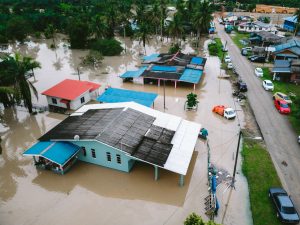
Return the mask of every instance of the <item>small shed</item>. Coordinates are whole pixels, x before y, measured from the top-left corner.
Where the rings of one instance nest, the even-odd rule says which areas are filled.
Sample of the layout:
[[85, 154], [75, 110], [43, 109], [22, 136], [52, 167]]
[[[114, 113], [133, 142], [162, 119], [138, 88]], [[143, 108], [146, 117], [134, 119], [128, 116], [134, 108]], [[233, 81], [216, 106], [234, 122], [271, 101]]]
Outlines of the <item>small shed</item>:
[[41, 93], [47, 97], [47, 101], [50, 109], [55, 110], [58, 108], [68, 110], [66, 109], [76, 110], [86, 103], [92, 99], [96, 99], [99, 93], [98, 90], [101, 85], [99, 84], [87, 81], [74, 80], [66, 79], [45, 91]]
[[294, 32], [297, 24], [297, 16], [289, 16], [291, 17], [286, 17], [282, 20], [284, 20], [283, 27], [286, 30], [290, 32]]
[[148, 107], [154, 106], [154, 102], [156, 98], [158, 95], [155, 93], [143, 92], [130, 90], [114, 88], [108, 88], [104, 93], [97, 98], [97, 101], [104, 103], [109, 103], [128, 102], [132, 102], [132, 101]]

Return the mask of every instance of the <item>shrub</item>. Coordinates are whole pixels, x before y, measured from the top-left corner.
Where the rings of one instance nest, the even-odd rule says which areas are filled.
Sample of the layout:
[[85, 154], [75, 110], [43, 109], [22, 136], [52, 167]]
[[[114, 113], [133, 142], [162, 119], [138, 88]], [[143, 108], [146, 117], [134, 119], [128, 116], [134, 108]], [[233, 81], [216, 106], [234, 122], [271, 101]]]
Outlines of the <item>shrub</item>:
[[85, 65], [89, 65], [96, 66], [100, 64], [103, 59], [103, 57], [101, 53], [97, 51], [91, 50], [90, 50], [89, 54], [82, 59], [82, 63], [80, 64]]
[[190, 109], [191, 108], [197, 105], [198, 101], [197, 99], [197, 95], [193, 93], [191, 93], [187, 95], [187, 105]]
[[174, 54], [178, 52], [179, 51], [180, 53], [181, 49], [182, 48], [180, 48], [178, 43], [174, 44], [172, 44], [171, 47], [170, 47], [168, 52], [172, 54]]
[[120, 55], [120, 54], [123, 50], [123, 49], [120, 42], [114, 39], [99, 39], [91, 42], [90, 47], [92, 49], [100, 52], [102, 55], [107, 56], [111, 56]]
[[216, 43], [212, 43], [208, 45], [209, 54], [212, 56], [217, 56], [218, 52], [218, 48]]

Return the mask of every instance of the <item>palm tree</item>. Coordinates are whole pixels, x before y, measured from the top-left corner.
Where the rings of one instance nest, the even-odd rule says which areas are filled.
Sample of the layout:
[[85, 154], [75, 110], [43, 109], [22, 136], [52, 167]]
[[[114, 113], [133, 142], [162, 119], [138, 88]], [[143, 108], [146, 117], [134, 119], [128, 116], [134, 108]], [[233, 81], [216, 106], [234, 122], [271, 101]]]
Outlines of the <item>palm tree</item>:
[[295, 30], [294, 35], [295, 37], [299, 29], [300, 23], [300, 8], [295, 12], [294, 16], [296, 17]]
[[140, 44], [142, 42], [145, 53], [146, 56], [146, 42], [149, 42], [149, 36], [151, 33], [150, 27], [148, 23], [145, 21], [141, 21], [143, 22], [138, 23], [138, 30], [135, 35], [135, 36], [139, 41]]
[[160, 15], [160, 19], [161, 33], [161, 41], [163, 41], [164, 27], [164, 21], [167, 17], [166, 12], [167, 4], [166, 0], [159, 0], [160, 12], [159, 10]]
[[155, 1], [153, 5], [152, 9], [150, 13], [151, 18], [151, 22], [155, 28], [155, 33], [157, 38], [158, 31], [158, 28], [160, 24], [161, 20], [160, 15], [159, 5], [157, 1]]
[[[6, 92], [6, 98], [8, 98], [10, 103], [18, 103], [22, 101], [27, 109], [28, 108], [29, 112], [32, 113], [32, 99], [31, 90], [38, 99], [38, 94], [36, 89], [30, 81], [26, 79], [26, 73], [36, 68], [40, 68], [40, 64], [36, 61], [29, 57], [23, 57], [18, 54], [13, 55], [15, 56], [10, 56], [6, 55], [2, 57], [2, 61], [0, 64], [0, 70], [2, 79], [0, 85], [8, 88], [1, 88], [2, 94]], [[9, 96], [13, 96], [13, 100], [9, 99]], [[13, 86], [13, 93], [11, 93], [11, 89]]]
[[[197, 31], [197, 38], [200, 42], [200, 37], [201, 33], [203, 30], [207, 32], [209, 28], [211, 20], [213, 19], [212, 14], [212, 10], [209, 1], [205, 0], [202, 2], [198, 2], [198, 4], [196, 5], [194, 14], [192, 19], [192, 23], [194, 27]], [[198, 48], [198, 44], [197, 42], [197, 46]]]
[[182, 32], [184, 31], [182, 22], [182, 18], [180, 14], [176, 13], [173, 18], [173, 21], [170, 23], [169, 28], [169, 33], [174, 37], [174, 41], [176, 41], [176, 37], [178, 39], [182, 36]]
[[107, 20], [105, 16], [100, 14], [97, 14], [91, 18], [91, 25], [92, 31], [98, 39], [101, 38], [106, 37], [108, 32]]

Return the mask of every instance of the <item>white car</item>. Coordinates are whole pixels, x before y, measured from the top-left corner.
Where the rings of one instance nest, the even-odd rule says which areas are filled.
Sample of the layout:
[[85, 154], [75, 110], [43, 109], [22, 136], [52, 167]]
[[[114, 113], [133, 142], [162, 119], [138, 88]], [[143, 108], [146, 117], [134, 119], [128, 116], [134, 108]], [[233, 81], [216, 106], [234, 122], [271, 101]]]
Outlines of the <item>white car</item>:
[[224, 118], [228, 119], [232, 119], [236, 117], [236, 113], [234, 109], [230, 108], [226, 108], [224, 111]]
[[274, 86], [272, 82], [273, 81], [268, 80], [264, 80], [262, 84], [264, 89], [267, 91], [273, 91], [274, 90]]
[[230, 61], [227, 65], [228, 70], [229, 69], [232, 69], [233, 67], [233, 65]]
[[263, 72], [262, 68], [256, 68], [255, 71], [255, 75], [258, 77], [263, 77]]
[[224, 59], [225, 63], [227, 63], [231, 62], [231, 59], [229, 55], [226, 55]]

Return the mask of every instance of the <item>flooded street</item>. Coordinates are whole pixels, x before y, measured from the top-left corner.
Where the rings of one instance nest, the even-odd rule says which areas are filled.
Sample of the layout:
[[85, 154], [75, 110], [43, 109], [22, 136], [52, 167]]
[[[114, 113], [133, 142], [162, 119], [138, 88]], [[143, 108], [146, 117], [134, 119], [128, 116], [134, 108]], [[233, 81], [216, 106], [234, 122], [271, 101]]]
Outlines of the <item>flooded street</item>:
[[[158, 181], [154, 181], [154, 169], [149, 165], [141, 163], [136, 163], [131, 172], [127, 173], [82, 162], [77, 163], [68, 173], [62, 176], [48, 171], [37, 170], [34, 166], [31, 158], [23, 157], [22, 152], [35, 143], [40, 136], [63, 120], [67, 116], [48, 112], [40, 113], [34, 116], [29, 115], [24, 108], [18, 107], [14, 109], [2, 109], [3, 118], [0, 117], [0, 133], [2, 137], [2, 155], [0, 155], [0, 225], [10, 225], [71, 224], [75, 225], [88, 224], [137, 224], [159, 224], [180, 225], [190, 213], [196, 212], [206, 220], [204, 198], [208, 195], [207, 176], [207, 148], [205, 143], [199, 140], [196, 147], [183, 187], [178, 187], [178, 174], [162, 170]], [[232, 175], [235, 154], [240, 126], [244, 126], [244, 117], [241, 106], [232, 98], [232, 89], [229, 80], [217, 78], [220, 74], [220, 60], [216, 57], [208, 57], [201, 83], [196, 86], [195, 92], [198, 96], [199, 103], [198, 111], [194, 112], [184, 110], [186, 95], [193, 91], [193, 86], [180, 84], [175, 90], [174, 85], [166, 85], [166, 107], [165, 112], [179, 116], [185, 119], [198, 122], [204, 127], [208, 129], [211, 152], [211, 162], [219, 168], [227, 171]], [[135, 69], [140, 63], [140, 53], [145, 51], [137, 41], [126, 40], [126, 52], [120, 56], [106, 57], [99, 68], [84, 68], [80, 67], [81, 57], [86, 55], [89, 51], [77, 50], [70, 50], [64, 39], [57, 39], [56, 43], [58, 47], [54, 50], [50, 49], [51, 40], [32, 42], [22, 46], [10, 46], [9, 51], [18, 51], [22, 54], [29, 54], [41, 63], [41, 69], [35, 70], [35, 78], [30, 78], [39, 93], [67, 78], [78, 79], [78, 69], [80, 73], [80, 79], [97, 82], [102, 85], [101, 92], [108, 85], [118, 88], [130, 89], [139, 91], [154, 92], [159, 95], [155, 101], [154, 109], [164, 111], [163, 96], [163, 88], [156, 85], [143, 85], [128, 83], [123, 83], [119, 76], [126, 71]], [[220, 209], [215, 221], [224, 225], [243, 224], [252, 224], [247, 183], [245, 178], [242, 174], [239, 162], [235, 190], [227, 189], [227, 184], [221, 184], [216, 191], [220, 204]], [[213, 107], [220, 104], [236, 108], [238, 116], [235, 120], [229, 121], [211, 112]], [[146, 54], [167, 52], [169, 43], [165, 40], [164, 44], [152, 38], [150, 42], [146, 47]], [[39, 95], [39, 99], [34, 101], [37, 105], [47, 105], [45, 96]], [[184, 44], [183, 53], [195, 53], [189, 44]], [[120, 39], [124, 45], [124, 40]]]

